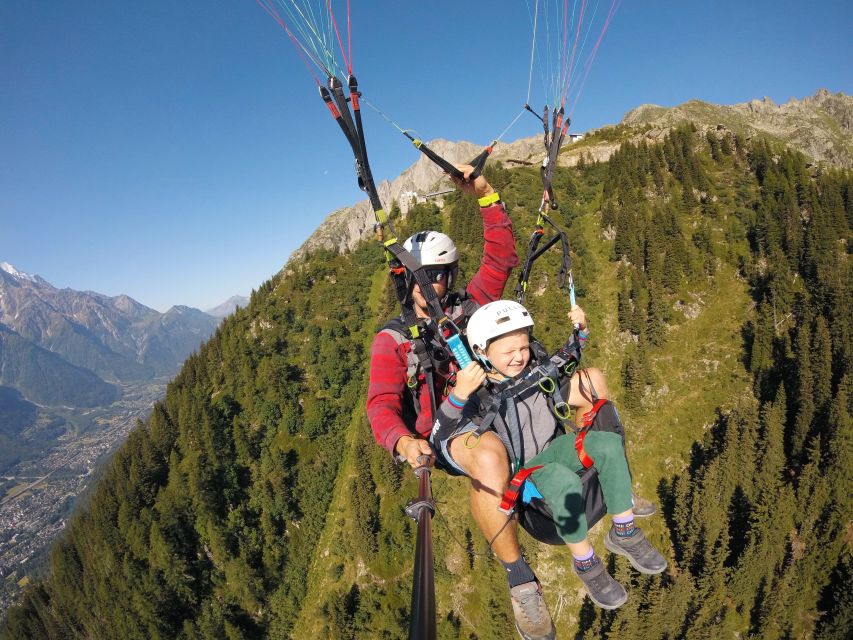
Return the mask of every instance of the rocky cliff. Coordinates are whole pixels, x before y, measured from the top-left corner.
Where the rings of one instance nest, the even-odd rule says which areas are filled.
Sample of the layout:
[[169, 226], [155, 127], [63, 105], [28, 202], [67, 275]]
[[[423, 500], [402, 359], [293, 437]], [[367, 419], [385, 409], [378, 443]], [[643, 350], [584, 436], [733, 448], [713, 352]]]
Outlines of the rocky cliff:
[[[373, 233], [375, 218], [370, 202], [366, 199], [350, 207], [345, 207], [331, 213], [301, 247], [290, 256], [291, 260], [300, 258], [313, 249], [324, 248], [340, 251], [350, 250], [362, 239]], [[393, 202], [397, 202], [404, 214], [413, 199], [443, 189], [451, 189], [452, 185], [440, 168], [421, 154], [417, 161], [391, 182], [384, 181], [377, 185], [380, 197], [385, 206], [389, 208]], [[517, 140], [511, 143], [496, 145], [491, 160], [505, 161], [510, 159], [533, 160], [540, 151], [542, 143], [541, 136]], [[437, 139], [429, 142], [429, 146], [438, 154], [455, 164], [467, 163], [482, 151], [482, 147], [466, 141], [454, 142]]]

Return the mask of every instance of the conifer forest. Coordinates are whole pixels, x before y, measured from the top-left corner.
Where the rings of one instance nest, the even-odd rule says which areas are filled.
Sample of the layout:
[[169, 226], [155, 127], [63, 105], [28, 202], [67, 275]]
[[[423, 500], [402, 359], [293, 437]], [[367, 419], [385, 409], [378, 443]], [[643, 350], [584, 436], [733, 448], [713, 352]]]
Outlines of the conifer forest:
[[[605, 612], [585, 598], [566, 549], [541, 545], [522, 533], [522, 545], [541, 582], [560, 637], [667, 640], [724, 638], [841, 640], [853, 634], [853, 527], [853, 432], [850, 364], [853, 359], [853, 271], [850, 266], [853, 172], [821, 165], [770, 140], [687, 123], [657, 141], [625, 141], [607, 162], [585, 157], [575, 167], [558, 167], [553, 182], [560, 207], [551, 217], [569, 234], [578, 300], [588, 314], [592, 333], [584, 364], [603, 369], [625, 424], [628, 454], [640, 493], [658, 503], [658, 514], [641, 525], [671, 563], [662, 576], [642, 576], [603, 549], [601, 524], [592, 531], [592, 541], [630, 596], [625, 606]], [[364, 407], [372, 335], [398, 311], [379, 243], [369, 238], [349, 253], [319, 250], [292, 262], [258, 289], [185, 364], [147, 421], [139, 424], [52, 551], [48, 570], [7, 614], [1, 637], [12, 639], [103, 639], [400, 638], [407, 634], [416, 526], [402, 511], [418, 490], [415, 476], [374, 443]], [[432, 485], [438, 506], [433, 525], [439, 638], [463, 640], [511, 639], [515, 633], [503, 572], [468, 513], [467, 482], [435, 472]], [[388, 202], [400, 238], [422, 228], [440, 229], [453, 237], [461, 251], [460, 281], [466, 282], [480, 263], [483, 227], [474, 197], [453, 193], [439, 206], [415, 204], [404, 217]], [[490, 162], [485, 173], [508, 207], [522, 258], [542, 196], [538, 168]], [[565, 341], [568, 300], [556, 283], [558, 255], [537, 261], [526, 302], [536, 320], [535, 335], [551, 349]], [[503, 296], [513, 297], [514, 274]]]

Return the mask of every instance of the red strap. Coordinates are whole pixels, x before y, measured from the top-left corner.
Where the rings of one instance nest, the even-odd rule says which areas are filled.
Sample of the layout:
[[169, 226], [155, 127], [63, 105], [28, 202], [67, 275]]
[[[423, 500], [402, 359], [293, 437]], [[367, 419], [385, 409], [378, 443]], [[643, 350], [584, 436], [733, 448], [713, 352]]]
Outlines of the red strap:
[[583, 446], [583, 442], [586, 436], [588, 427], [590, 427], [594, 421], [595, 417], [602, 406], [607, 403], [607, 399], [598, 399], [588, 413], [583, 414], [582, 421], [582, 431], [576, 435], [575, 446], [579, 460], [585, 468], [589, 468], [594, 464], [594, 460], [587, 454]]
[[585, 430], [577, 434], [575, 441], [575, 447], [579, 460], [585, 468], [589, 468], [594, 464], [594, 460], [587, 454], [583, 446], [583, 442], [588, 432]]
[[504, 492], [501, 503], [498, 509], [507, 514], [511, 514], [515, 507], [521, 487], [530, 475], [545, 465], [539, 465], [533, 467], [520, 469], [512, 478], [506, 491]]
[[582, 418], [582, 428], [586, 428], [591, 426], [597, 413], [603, 405], [609, 401], [606, 399], [598, 399], [590, 411], [584, 414]]

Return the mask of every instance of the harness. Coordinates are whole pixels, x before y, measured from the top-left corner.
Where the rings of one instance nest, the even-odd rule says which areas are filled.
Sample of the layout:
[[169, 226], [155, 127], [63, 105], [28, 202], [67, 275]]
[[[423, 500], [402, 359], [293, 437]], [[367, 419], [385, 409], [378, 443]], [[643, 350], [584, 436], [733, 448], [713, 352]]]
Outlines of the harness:
[[[431, 381], [434, 373], [426, 343], [420, 339], [427, 326], [416, 314], [411, 294], [413, 280], [418, 284], [427, 304], [427, 311], [431, 321], [437, 329], [431, 333], [439, 342], [446, 344], [463, 367], [470, 359], [461, 338], [461, 332], [452, 319], [445, 314], [443, 306], [423, 267], [399, 241], [387, 213], [383, 209], [369, 165], [360, 107], [360, 93], [355, 75], [348, 76], [349, 97], [344, 96], [344, 86], [340, 79], [330, 73], [327, 86], [319, 85], [320, 95], [350, 145], [354, 158], [359, 187], [367, 193], [376, 218], [376, 227], [381, 238], [387, 230], [391, 238], [382, 240], [391, 277], [394, 283], [395, 293], [401, 308], [400, 320], [406, 329], [406, 333], [420, 364]], [[430, 394], [434, 413], [436, 408], [434, 394]], [[484, 157], [479, 166], [486, 161]]]
[[478, 436], [494, 426], [498, 413], [505, 416], [503, 427], [505, 436], [509, 444], [513, 475], [502, 498], [499, 510], [510, 516], [517, 510], [521, 490], [528, 477], [543, 466], [521, 468], [520, 463], [524, 458], [523, 442], [516, 403], [523, 400], [532, 393], [543, 392], [548, 399], [549, 407], [555, 420], [555, 429], [548, 442], [561, 435], [561, 431], [569, 431], [575, 434], [575, 448], [585, 471], [591, 468], [595, 462], [583, 448], [584, 438], [592, 430], [616, 431], [624, 438], [624, 431], [614, 406], [609, 400], [598, 397], [594, 388], [590, 384], [590, 391], [593, 398], [593, 406], [583, 417], [579, 428], [571, 419], [570, 412], [561, 390], [565, 382], [570, 379], [574, 372], [580, 357], [580, 346], [573, 333], [565, 345], [550, 357], [540, 343], [531, 340], [531, 356], [536, 363], [529, 372], [519, 379], [496, 385], [492, 392], [482, 389], [478, 391], [481, 419], [474, 433]]
[[531, 474], [544, 467], [542, 465], [538, 465], [533, 467], [521, 470], [514, 475], [509, 484], [508, 488], [504, 493], [500, 504], [498, 510], [504, 513], [508, 516], [512, 515], [522, 487], [524, 483]]
[[509, 444], [513, 472], [524, 472], [519, 468], [524, 457], [523, 440], [516, 404], [535, 393], [541, 392], [547, 396], [549, 408], [555, 420], [555, 430], [549, 441], [558, 435], [561, 430], [569, 429], [574, 432], [579, 431], [571, 420], [568, 403], [563, 399], [561, 388], [565, 380], [573, 374], [574, 370], [570, 365], [579, 358], [579, 348], [572, 335], [567, 343], [551, 357], [539, 342], [531, 339], [530, 346], [532, 367], [520, 378], [492, 385], [492, 390], [481, 388], [477, 393], [481, 413], [472, 420], [479, 423], [474, 433], [479, 436], [494, 426], [496, 417], [500, 414], [506, 416], [504, 435]]
[[[498, 412], [503, 408], [507, 417], [512, 453], [515, 458], [513, 465], [514, 474], [501, 502], [500, 510], [510, 515], [516, 508], [520, 488], [535, 469], [520, 469], [519, 461], [523, 459], [523, 451], [517, 450], [513, 440], [515, 436], [522, 442], [514, 399], [536, 385], [549, 397], [549, 406], [559, 425], [575, 433], [575, 447], [584, 469], [589, 469], [595, 463], [583, 448], [583, 442], [600, 408], [609, 402], [599, 398], [592, 388], [594, 407], [585, 414], [580, 429], [572, 422], [569, 407], [560, 392], [560, 381], [571, 377], [577, 369], [581, 356], [581, 342], [577, 325], [566, 342], [551, 358], [543, 357], [544, 348], [538, 343], [531, 342], [531, 351], [537, 360], [538, 365], [519, 382], [502, 391], [497, 398], [491, 397], [485, 401], [489, 408], [483, 423], [490, 426]], [[541, 117], [526, 103], [524, 109], [534, 114], [543, 124], [545, 153], [539, 172], [543, 185], [543, 194], [534, 231], [529, 241], [524, 264], [520, 272], [515, 290], [518, 303], [523, 304], [534, 262], [559, 241], [562, 252], [560, 267], [557, 277], [558, 287], [567, 289], [571, 308], [575, 306], [575, 295], [570, 248], [567, 234], [544, 213], [547, 203], [553, 211], [559, 208], [554, 196], [552, 182], [558, 154], [570, 124], [570, 118], [564, 118], [565, 112], [563, 106], [553, 110], [549, 127], [549, 109], [546, 104]], [[540, 246], [545, 234], [546, 223], [554, 234]]]
[[[404, 402], [404, 411], [409, 411], [413, 418], [420, 413], [419, 395], [421, 384], [425, 382], [430, 396], [432, 415], [435, 416], [439, 402], [435, 392], [435, 373], [446, 373], [449, 383], [453, 380], [458, 369], [462, 368], [449, 340], [445, 339], [446, 345], [435, 334], [435, 324], [425, 319], [420, 319], [413, 325], [407, 324], [401, 315], [389, 321], [379, 333], [384, 333], [393, 339], [398, 346], [407, 343], [411, 344], [407, 354], [406, 384], [409, 391], [407, 397], [410, 402]], [[464, 328], [468, 319], [480, 306], [465, 290], [451, 293], [446, 299], [449, 321], [459, 328]], [[448, 352], [448, 347], [458, 362], [454, 363]], [[450, 337], [456, 338], [461, 342], [458, 334]]]
[[586, 452], [583, 446], [583, 442], [600, 409], [609, 401], [605, 399], [598, 399], [593, 406], [591, 410], [583, 415], [582, 420], [582, 426], [580, 431], [576, 434], [575, 443], [575, 447], [580, 461], [586, 469], [594, 465], [594, 461]]
[[[559, 241], [562, 253], [560, 266], [557, 276], [557, 284], [559, 288], [568, 289], [570, 297], [570, 304], [574, 306], [574, 288], [570, 247], [567, 234], [561, 229], [540, 209], [534, 231], [529, 241], [524, 264], [520, 272], [515, 290], [517, 301], [522, 305], [527, 291], [534, 262]], [[540, 247], [540, 243], [545, 235], [545, 224], [549, 225], [553, 231], [553, 235]]]

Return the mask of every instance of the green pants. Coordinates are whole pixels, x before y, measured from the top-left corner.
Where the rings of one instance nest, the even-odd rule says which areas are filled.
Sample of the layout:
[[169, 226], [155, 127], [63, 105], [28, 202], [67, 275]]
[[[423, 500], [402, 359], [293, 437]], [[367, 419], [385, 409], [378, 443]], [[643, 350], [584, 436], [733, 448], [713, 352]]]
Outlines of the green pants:
[[[529, 461], [524, 467], [545, 466], [531, 475], [527, 482], [532, 481], [551, 510], [560, 535], [565, 542], [574, 543], [583, 541], [587, 535], [587, 525], [583, 500], [581, 479], [576, 473], [583, 468], [574, 445], [574, 434], [559, 436], [543, 451]], [[631, 480], [621, 437], [615, 433], [595, 431], [588, 433], [584, 441], [584, 449], [594, 461], [608, 513], [617, 514], [632, 508]]]

